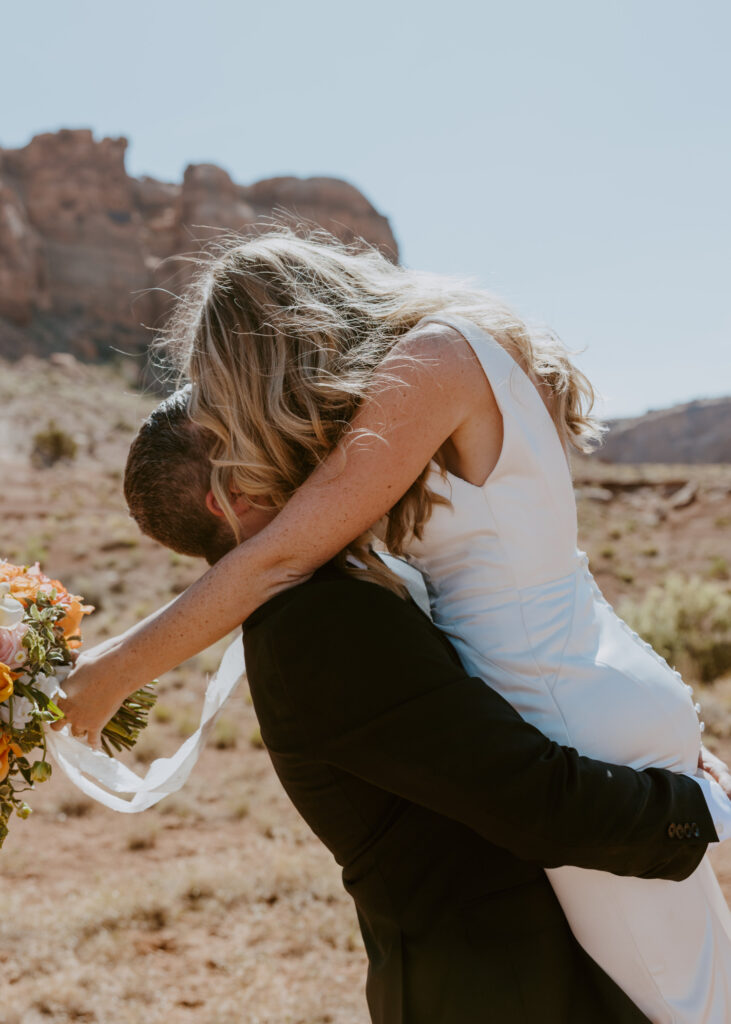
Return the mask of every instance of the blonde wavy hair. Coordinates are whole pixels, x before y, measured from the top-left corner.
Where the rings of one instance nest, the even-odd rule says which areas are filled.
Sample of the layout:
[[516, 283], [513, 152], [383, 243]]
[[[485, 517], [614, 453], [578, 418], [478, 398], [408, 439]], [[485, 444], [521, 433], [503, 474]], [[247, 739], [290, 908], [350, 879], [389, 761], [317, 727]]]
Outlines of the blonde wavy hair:
[[[445, 309], [481, 325], [520, 362], [534, 381], [548, 386], [553, 395], [554, 419], [563, 443], [585, 452], [601, 434], [601, 425], [590, 415], [595, 392], [552, 332], [531, 329], [511, 310], [492, 295], [463, 280], [416, 271], [395, 264], [362, 240], [347, 245], [319, 228], [300, 233], [283, 223], [255, 237], [228, 236], [194, 261], [199, 264], [194, 281], [180, 299], [159, 343], [182, 378], [193, 383], [190, 418], [211, 435], [212, 489], [236, 535], [240, 536], [230, 497], [243, 492], [249, 499], [266, 498], [280, 508], [348, 433], [356, 410], [384, 380], [374, 372], [390, 350], [425, 315]], [[420, 537], [435, 503], [445, 501], [428, 489], [428, 465], [386, 516], [385, 543], [392, 554], [401, 555], [408, 536]], [[371, 533], [358, 537], [340, 557], [354, 555], [370, 574], [394, 589], [400, 588], [371, 550]]]

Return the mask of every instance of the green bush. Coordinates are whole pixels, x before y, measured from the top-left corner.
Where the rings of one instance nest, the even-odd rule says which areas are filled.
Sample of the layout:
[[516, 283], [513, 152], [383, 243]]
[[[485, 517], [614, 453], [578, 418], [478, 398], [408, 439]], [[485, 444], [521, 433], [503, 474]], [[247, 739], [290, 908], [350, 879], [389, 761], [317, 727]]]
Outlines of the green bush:
[[61, 460], [73, 460], [77, 453], [77, 444], [72, 436], [57, 426], [54, 421], [50, 421], [46, 429], [38, 432], [34, 435], [31, 453], [31, 462], [37, 468], [44, 468], [49, 467]]
[[618, 614], [660, 654], [671, 664], [696, 678], [708, 682], [731, 670], [731, 592], [728, 586], [709, 580], [672, 574], [667, 577], [663, 584], [650, 588], [641, 600], [625, 599], [618, 607]]

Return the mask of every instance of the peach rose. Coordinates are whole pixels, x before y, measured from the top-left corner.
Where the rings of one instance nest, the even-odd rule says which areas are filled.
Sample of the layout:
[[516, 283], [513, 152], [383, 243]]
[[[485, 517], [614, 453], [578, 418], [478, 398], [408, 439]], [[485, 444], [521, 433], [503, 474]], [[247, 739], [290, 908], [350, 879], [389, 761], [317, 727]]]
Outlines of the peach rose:
[[36, 578], [25, 575], [13, 577], [10, 581], [10, 593], [16, 599], [26, 604], [35, 600], [40, 587], [40, 581]]
[[24, 573], [24, 569], [11, 563], [3, 561], [0, 561], [0, 581], [8, 581]]

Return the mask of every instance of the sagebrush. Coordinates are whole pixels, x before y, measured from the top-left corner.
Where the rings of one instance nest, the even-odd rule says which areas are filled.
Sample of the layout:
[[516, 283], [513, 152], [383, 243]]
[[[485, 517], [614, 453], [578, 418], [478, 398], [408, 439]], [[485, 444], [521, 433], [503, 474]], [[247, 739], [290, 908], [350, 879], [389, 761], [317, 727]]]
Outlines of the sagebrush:
[[619, 615], [662, 655], [669, 663], [691, 677], [709, 682], [731, 671], [731, 588], [714, 580], [704, 580], [697, 576], [688, 578], [678, 574], [670, 574], [662, 584], [651, 587], [641, 600], [625, 599], [618, 608]]

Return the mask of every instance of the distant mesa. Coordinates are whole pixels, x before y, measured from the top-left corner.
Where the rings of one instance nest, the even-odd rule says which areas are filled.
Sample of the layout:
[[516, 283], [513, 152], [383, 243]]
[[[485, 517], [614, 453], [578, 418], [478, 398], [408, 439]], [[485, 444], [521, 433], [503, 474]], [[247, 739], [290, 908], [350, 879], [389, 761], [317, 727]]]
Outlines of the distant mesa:
[[298, 220], [317, 223], [345, 241], [361, 236], [397, 261], [398, 247], [388, 222], [355, 187], [340, 179], [277, 177], [246, 186], [235, 184], [225, 170], [210, 164], [189, 165], [180, 185], [129, 176], [125, 169], [126, 138], [94, 139], [91, 130], [66, 130], [36, 136], [25, 148], [0, 151], [0, 356], [13, 359], [28, 353], [40, 356], [64, 350], [83, 360], [105, 360], [115, 349], [135, 353], [143, 351], [152, 337], [149, 328], [160, 327], [171, 305], [169, 292], [181, 289], [186, 271], [163, 261], [174, 254], [195, 251], [209, 238], [227, 230], [250, 232], [262, 231], [266, 217], [283, 210]]
[[705, 463], [731, 463], [731, 397], [699, 400], [661, 410], [654, 410], [643, 416], [612, 421], [604, 444], [596, 455], [603, 460], [624, 463], [671, 463], [682, 464]]

